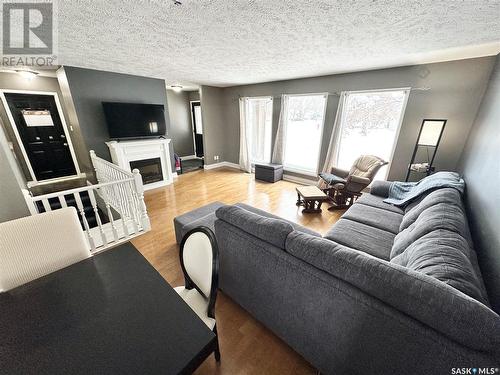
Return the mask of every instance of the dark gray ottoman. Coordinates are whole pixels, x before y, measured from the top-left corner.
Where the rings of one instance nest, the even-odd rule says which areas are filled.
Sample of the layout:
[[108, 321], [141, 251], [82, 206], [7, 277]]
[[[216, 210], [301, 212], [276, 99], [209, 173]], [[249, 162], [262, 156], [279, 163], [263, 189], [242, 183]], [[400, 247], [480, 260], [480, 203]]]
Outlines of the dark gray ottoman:
[[216, 219], [215, 212], [219, 207], [224, 206], [224, 203], [216, 201], [209, 204], [183, 214], [174, 218], [174, 226], [176, 238], [176, 241], [179, 245], [184, 235], [190, 230], [196, 227], [201, 226], [205, 226], [209, 228], [214, 232], [214, 223]]
[[269, 164], [255, 164], [255, 178], [259, 180], [273, 183], [282, 179], [283, 175], [283, 166], [280, 164], [267, 163]]

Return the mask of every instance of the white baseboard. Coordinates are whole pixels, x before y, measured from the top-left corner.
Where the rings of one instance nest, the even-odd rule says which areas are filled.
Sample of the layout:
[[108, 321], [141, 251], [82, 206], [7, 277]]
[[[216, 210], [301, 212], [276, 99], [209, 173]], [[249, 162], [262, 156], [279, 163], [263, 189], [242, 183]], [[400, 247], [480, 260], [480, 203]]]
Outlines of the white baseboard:
[[181, 160], [187, 160], [198, 159], [202, 159], [200, 158], [199, 158], [195, 155], [188, 155], [186, 156], [180, 156]]
[[283, 176], [283, 180], [291, 182], [298, 183], [304, 185], [317, 185], [317, 180], [309, 179], [291, 175], [285, 174]]
[[229, 162], [224, 161], [222, 162], [216, 163], [207, 165], [207, 164], [204, 165], [204, 169], [209, 170], [218, 168], [227, 167], [237, 169], [239, 170], [240, 168], [241, 167], [237, 164]]
[[174, 178], [177, 178], [178, 177], [178, 173], [177, 172], [173, 172], [172, 174]]
[[231, 168], [240, 170], [240, 168], [239, 164], [234, 163], [230, 162], [223, 162], [224, 164], [224, 166]]

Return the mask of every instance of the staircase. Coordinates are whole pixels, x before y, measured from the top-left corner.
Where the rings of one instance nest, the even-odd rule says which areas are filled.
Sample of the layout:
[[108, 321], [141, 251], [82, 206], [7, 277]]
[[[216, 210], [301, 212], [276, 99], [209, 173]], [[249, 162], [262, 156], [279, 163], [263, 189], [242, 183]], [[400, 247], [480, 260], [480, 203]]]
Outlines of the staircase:
[[67, 207], [73, 207], [77, 210], [80, 222], [88, 240], [90, 250], [94, 253], [102, 251], [126, 241], [150, 230], [150, 224], [144, 201], [142, 179], [138, 169], [131, 172], [126, 171], [111, 163], [98, 157], [91, 150], [91, 159], [95, 170], [98, 183], [94, 184], [87, 182], [86, 186], [63, 190], [41, 195], [33, 195], [29, 190], [22, 190], [32, 215], [34, 215]]
[[[94, 228], [98, 226], [97, 215], [100, 217], [102, 224], [108, 223], [109, 220], [106, 214], [97, 206], [98, 213], [96, 214], [92, 205], [90, 196], [88, 192], [83, 191], [80, 195], [80, 199], [82, 204], [85, 216], [90, 229]], [[43, 201], [36, 201], [36, 206], [39, 213], [50, 211], [62, 208], [62, 204], [58, 198], [51, 198], [47, 200], [50, 207], [50, 209], [46, 210], [42, 202]], [[78, 210], [77, 200], [74, 195], [69, 194], [63, 196], [67, 206], [74, 207]], [[78, 216], [82, 229], [85, 229], [84, 224], [82, 218], [82, 214]]]

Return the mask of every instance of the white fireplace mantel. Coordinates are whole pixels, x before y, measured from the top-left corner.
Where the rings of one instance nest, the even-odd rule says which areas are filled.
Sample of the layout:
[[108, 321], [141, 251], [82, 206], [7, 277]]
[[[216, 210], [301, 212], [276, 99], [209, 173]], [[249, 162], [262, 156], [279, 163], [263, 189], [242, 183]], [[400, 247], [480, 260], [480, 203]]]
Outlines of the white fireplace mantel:
[[135, 161], [156, 158], [160, 158], [163, 177], [163, 181], [144, 184], [144, 189], [147, 190], [167, 185], [173, 183], [173, 176], [169, 148], [170, 139], [142, 139], [140, 140], [114, 141], [106, 142], [110, 152], [113, 163], [128, 171], [131, 171], [130, 162]]

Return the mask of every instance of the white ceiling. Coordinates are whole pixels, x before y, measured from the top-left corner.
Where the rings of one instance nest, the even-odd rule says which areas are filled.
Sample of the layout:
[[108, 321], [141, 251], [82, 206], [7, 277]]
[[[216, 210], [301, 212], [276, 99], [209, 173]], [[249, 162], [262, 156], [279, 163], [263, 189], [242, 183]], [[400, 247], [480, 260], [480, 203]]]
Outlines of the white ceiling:
[[170, 0], [155, 1], [91, 0], [60, 0], [59, 5], [59, 64], [69, 65], [166, 79], [167, 84], [228, 86], [395, 66], [440, 61], [497, 54], [500, 50], [500, 1], [466, 0], [461, 1], [413, 0], [341, 0], [337, 1], [319, 0], [181, 0], [183, 5], [177, 6]]

